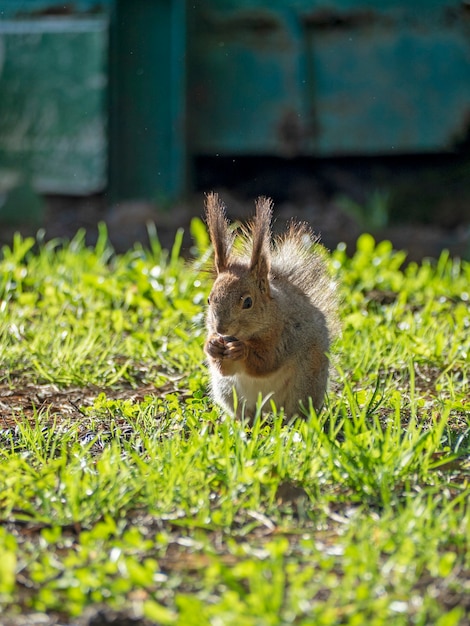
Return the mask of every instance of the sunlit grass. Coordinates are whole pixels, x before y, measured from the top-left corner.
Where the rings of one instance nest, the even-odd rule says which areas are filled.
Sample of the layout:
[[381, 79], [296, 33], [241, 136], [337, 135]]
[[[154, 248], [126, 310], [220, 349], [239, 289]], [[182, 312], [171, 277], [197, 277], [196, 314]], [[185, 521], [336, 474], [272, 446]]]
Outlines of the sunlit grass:
[[256, 420], [252, 426], [226, 418], [207, 396], [207, 374], [203, 364], [204, 304], [211, 284], [202, 270], [208, 239], [200, 222], [192, 223], [197, 262], [189, 264], [180, 257], [181, 233], [171, 251], [162, 250], [154, 233], [148, 250], [140, 247], [115, 256], [102, 229], [96, 248], [85, 247], [83, 232], [67, 245], [16, 238], [11, 248], [4, 247], [0, 263], [0, 605], [5, 616], [32, 611], [79, 617], [88, 606], [105, 604], [147, 617], [153, 623], [186, 625], [353, 624], [468, 624], [470, 585], [469, 441], [470, 437], [470, 264], [442, 256], [438, 261], [402, 266], [406, 256], [363, 235], [352, 259], [341, 246], [331, 254], [331, 270], [338, 275], [343, 330], [333, 352], [334, 375], [325, 410], [285, 423], [282, 413]]

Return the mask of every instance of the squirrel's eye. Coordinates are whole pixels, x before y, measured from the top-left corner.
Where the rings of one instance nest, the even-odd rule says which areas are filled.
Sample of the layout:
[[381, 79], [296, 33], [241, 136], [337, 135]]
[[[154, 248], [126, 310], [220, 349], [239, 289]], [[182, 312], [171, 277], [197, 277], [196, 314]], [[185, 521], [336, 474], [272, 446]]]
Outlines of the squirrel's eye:
[[252, 307], [253, 303], [252, 298], [249, 296], [248, 296], [243, 299], [242, 308], [245, 309], [249, 309]]
[[210, 295], [207, 299], [207, 304], [210, 304]]

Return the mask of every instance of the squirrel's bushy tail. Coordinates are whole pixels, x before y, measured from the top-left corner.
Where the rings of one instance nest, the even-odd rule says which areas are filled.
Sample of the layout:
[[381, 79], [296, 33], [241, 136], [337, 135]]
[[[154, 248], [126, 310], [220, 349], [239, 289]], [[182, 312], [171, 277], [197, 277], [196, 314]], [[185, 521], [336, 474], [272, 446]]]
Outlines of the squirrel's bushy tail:
[[336, 288], [335, 282], [331, 277], [325, 260], [326, 252], [322, 245], [318, 243], [318, 239], [306, 223], [291, 223], [289, 229], [286, 234], [275, 239], [273, 243], [271, 266], [271, 272], [273, 279], [284, 279], [297, 286], [324, 315], [328, 322], [330, 334], [332, 338], [337, 334], [338, 330]]

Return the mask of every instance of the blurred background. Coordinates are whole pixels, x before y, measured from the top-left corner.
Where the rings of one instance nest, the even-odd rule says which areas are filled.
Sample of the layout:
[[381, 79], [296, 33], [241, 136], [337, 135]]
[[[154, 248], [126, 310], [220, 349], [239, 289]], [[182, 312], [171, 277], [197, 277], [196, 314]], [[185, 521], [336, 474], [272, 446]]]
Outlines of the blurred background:
[[98, 221], [105, 221], [115, 248], [122, 251], [138, 240], [145, 242], [147, 222], [155, 222], [162, 241], [170, 246], [176, 229], [203, 214], [204, 192], [217, 189], [227, 204], [231, 218], [244, 218], [252, 213], [254, 196], [272, 195], [278, 224], [294, 216], [309, 221], [329, 248], [344, 240], [353, 253], [356, 238], [364, 230], [408, 250], [411, 259], [437, 255], [446, 247], [454, 254], [470, 259], [470, 1], [464, 0], [78, 0], [69, 2], [50, 0], [0, 0], [0, 242], [8, 242], [15, 230], [31, 235], [44, 228], [47, 237], [71, 236], [82, 226], [93, 244]]

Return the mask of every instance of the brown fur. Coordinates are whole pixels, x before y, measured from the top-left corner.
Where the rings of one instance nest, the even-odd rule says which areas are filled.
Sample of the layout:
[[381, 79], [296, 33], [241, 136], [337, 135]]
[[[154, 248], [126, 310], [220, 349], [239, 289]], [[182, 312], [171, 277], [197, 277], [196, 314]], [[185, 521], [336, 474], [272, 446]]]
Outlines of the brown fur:
[[206, 321], [208, 334], [205, 346], [211, 377], [212, 394], [217, 402], [234, 414], [234, 388], [238, 399], [238, 414], [254, 415], [258, 394], [273, 398], [278, 408], [282, 407], [288, 417], [299, 412], [299, 402], [308, 407], [310, 398], [317, 411], [322, 406], [327, 385], [329, 365], [327, 354], [337, 326], [335, 293], [315, 237], [306, 224], [293, 223], [282, 237], [271, 240], [272, 202], [266, 198], [257, 199], [255, 220], [242, 233], [241, 246], [236, 246], [223, 207], [216, 194], [208, 194], [206, 206], [206, 216], [211, 240], [214, 247], [216, 278], [210, 295]]

